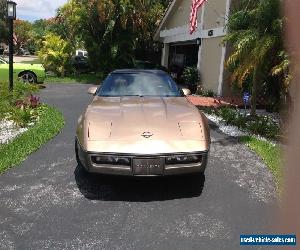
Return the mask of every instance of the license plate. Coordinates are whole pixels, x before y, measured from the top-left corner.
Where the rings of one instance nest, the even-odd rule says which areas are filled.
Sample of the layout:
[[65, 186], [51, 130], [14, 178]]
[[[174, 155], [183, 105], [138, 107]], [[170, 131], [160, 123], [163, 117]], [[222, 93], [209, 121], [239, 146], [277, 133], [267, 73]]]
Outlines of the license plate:
[[136, 175], [161, 175], [163, 174], [164, 166], [164, 159], [162, 158], [134, 158], [133, 161], [133, 174]]

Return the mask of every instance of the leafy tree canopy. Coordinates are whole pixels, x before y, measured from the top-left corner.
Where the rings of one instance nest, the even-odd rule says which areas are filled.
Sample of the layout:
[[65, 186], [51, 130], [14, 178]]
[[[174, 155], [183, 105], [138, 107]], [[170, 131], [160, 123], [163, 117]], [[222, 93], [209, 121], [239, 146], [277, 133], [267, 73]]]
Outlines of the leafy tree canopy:
[[7, 33], [6, 16], [6, 0], [0, 0], [0, 42], [2, 42], [6, 41], [7, 37]]
[[227, 66], [232, 72], [232, 81], [242, 86], [250, 80], [252, 93], [252, 115], [255, 115], [256, 106], [256, 102], [258, 91], [263, 85], [272, 84], [275, 77], [277, 82], [281, 82], [281, 86], [274, 87], [278, 92], [287, 84], [286, 80], [288, 78], [285, 71], [287, 64], [284, 50], [282, 37], [283, 27], [283, 18], [281, 12], [281, 0], [241, 0], [239, 5], [229, 18], [228, 29], [229, 27], [229, 33], [224, 41], [228, 41], [233, 45], [233, 50], [227, 61]]
[[89, 51], [91, 65], [97, 70], [105, 71], [107, 72], [114, 68], [130, 66], [133, 58], [137, 53], [150, 52], [149, 54], [154, 51], [154, 43], [152, 39], [152, 35], [163, 15], [168, 1], [138, 0], [139, 1], [128, 0], [69, 0], [66, 4], [58, 10], [57, 20], [63, 24], [61, 34], [72, 43], [74, 47], [83, 45]]
[[33, 42], [32, 32], [32, 25], [30, 22], [18, 19], [14, 21], [14, 30], [16, 47], [17, 51], [22, 47], [25, 48], [27, 48], [30, 43]]

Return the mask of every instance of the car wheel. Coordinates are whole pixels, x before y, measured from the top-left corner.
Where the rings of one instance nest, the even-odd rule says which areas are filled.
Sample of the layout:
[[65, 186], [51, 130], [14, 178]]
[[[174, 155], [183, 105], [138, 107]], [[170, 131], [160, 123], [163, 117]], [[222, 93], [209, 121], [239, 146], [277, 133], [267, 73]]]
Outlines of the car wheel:
[[76, 161], [78, 165], [78, 167], [81, 171], [86, 172], [87, 172], [80, 160], [79, 156], [79, 152], [77, 151], [79, 151], [78, 144], [77, 140], [75, 138], [75, 151]]
[[37, 83], [37, 79], [35, 75], [31, 72], [25, 72], [20, 74], [20, 79], [23, 83], [32, 84]]

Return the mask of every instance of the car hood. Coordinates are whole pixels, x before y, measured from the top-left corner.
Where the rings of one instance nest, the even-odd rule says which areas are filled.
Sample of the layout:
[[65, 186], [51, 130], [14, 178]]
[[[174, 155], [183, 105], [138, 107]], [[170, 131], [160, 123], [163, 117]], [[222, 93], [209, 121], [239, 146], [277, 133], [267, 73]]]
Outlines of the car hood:
[[44, 68], [42, 64], [31, 64], [27, 63], [29, 64], [23, 63], [14, 63], [14, 69], [18, 69], [25, 70], [23, 69], [30, 70], [44, 70]]
[[204, 129], [201, 116], [197, 108], [193, 105], [184, 97], [168, 97], [164, 98], [158, 97], [96, 97], [88, 107], [85, 118], [88, 125], [88, 140], [93, 141], [109, 139], [112, 140], [170, 140], [187, 139], [206, 140], [203, 131]]

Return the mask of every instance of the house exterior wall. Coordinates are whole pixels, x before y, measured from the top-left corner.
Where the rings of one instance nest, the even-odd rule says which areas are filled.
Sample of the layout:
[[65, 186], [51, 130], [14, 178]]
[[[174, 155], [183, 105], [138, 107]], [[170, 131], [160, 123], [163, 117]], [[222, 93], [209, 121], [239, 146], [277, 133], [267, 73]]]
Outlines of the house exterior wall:
[[[200, 70], [202, 76], [202, 80], [203, 88], [207, 90], [211, 90], [215, 93], [219, 95], [223, 95], [223, 84], [224, 82], [223, 77], [225, 72], [224, 69], [224, 62], [226, 51], [226, 47], [223, 43], [223, 36], [219, 36], [217, 37], [211, 37], [213, 38], [205, 37], [202, 40], [202, 44], [201, 61], [199, 70]], [[214, 33], [216, 28], [222, 28], [225, 33], [225, 28], [226, 6], [228, 0], [211, 0], [206, 2], [204, 8], [203, 25], [202, 30], [214, 30]]]
[[222, 49], [223, 46], [221, 45], [222, 39], [222, 37], [215, 37], [217, 38], [203, 39], [202, 44], [202, 51], [200, 67], [201, 78], [204, 90], [205, 89], [214, 91], [214, 93], [218, 93], [219, 83], [220, 69]]
[[[187, 0], [179, 0], [177, 1], [176, 1], [175, 5], [170, 14], [170, 18], [168, 18], [163, 28], [164, 29], [171, 29], [185, 25], [187, 25], [189, 20], [191, 9], [191, 1]], [[199, 11], [198, 14], [198, 21], [201, 20], [201, 11]]]
[[[155, 38], [166, 44], [194, 40], [201, 37], [202, 43], [199, 49], [196, 53], [198, 54], [198, 62], [197, 66], [201, 73], [203, 89], [215, 91], [213, 92], [220, 95], [228, 94], [230, 91], [228, 84], [224, 85], [225, 80], [228, 81], [228, 73], [224, 68], [224, 62], [228, 53], [227, 52], [227, 45], [223, 43], [223, 38], [226, 33], [226, 19], [228, 19], [229, 12], [229, 8], [231, 0], [208, 0], [198, 11], [198, 28], [191, 36], [189, 33], [189, 21], [192, 1], [184, 0], [174, 0], [172, 8], [167, 17], [162, 24], [160, 28], [159, 38]], [[209, 30], [213, 30], [213, 36], [209, 35]], [[167, 60], [162, 58], [162, 62], [166, 63]], [[169, 53], [163, 53], [166, 55]]]
[[226, 8], [226, 4], [227, 0], [210, 0], [205, 3], [204, 23], [203, 29], [208, 30], [213, 29], [217, 27], [223, 27], [225, 26]]

